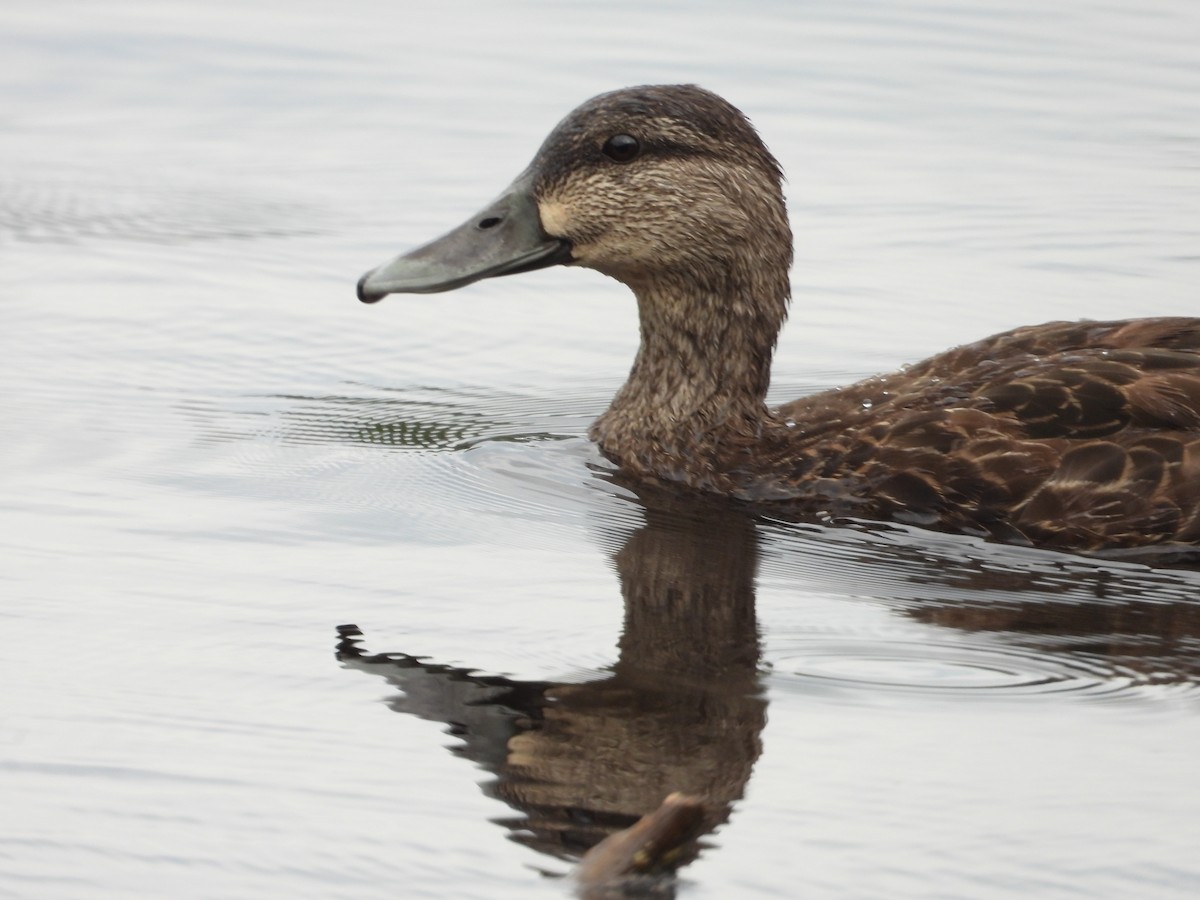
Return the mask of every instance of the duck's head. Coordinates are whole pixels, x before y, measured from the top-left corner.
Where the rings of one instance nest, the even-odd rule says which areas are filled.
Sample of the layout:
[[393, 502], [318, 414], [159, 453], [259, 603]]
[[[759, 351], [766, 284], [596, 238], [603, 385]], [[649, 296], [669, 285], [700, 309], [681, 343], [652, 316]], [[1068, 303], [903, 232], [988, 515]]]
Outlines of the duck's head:
[[745, 285], [757, 273], [783, 279], [781, 304], [786, 301], [786, 273], [791, 260], [791, 237], [781, 190], [781, 170], [743, 114], [725, 100], [694, 85], [627, 88], [593, 98], [568, 115], [550, 134], [527, 169], [493, 202], [454, 230], [365, 274], [357, 286], [362, 302], [375, 302], [390, 293], [430, 293], [454, 289], [481, 279], [563, 264], [586, 266], [616, 278], [642, 294], [661, 281], [699, 285], [706, 293], [730, 295], [730, 280]]

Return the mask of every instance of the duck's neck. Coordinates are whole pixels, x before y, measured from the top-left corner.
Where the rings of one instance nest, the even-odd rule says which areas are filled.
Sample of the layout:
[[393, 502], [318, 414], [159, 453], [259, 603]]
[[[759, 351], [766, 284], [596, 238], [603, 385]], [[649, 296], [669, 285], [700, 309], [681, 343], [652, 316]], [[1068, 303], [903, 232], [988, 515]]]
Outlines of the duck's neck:
[[754, 276], [737, 270], [678, 277], [657, 273], [654, 280], [631, 284], [638, 301], [641, 341], [630, 375], [607, 411], [592, 426], [591, 435], [607, 455], [623, 467], [641, 474], [692, 482], [700, 486], [721, 487], [723, 471], [740, 467], [737, 457], [752, 448], [771, 421], [765, 403], [775, 342], [786, 313], [789, 291], [786, 270]]

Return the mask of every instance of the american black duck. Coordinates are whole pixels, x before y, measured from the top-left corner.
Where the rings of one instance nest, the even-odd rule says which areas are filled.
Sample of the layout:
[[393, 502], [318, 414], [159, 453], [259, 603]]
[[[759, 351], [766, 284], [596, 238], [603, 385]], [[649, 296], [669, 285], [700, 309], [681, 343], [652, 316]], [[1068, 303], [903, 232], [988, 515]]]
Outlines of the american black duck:
[[605, 454], [632, 476], [735, 497], [777, 510], [890, 520], [1054, 548], [1091, 551], [1131, 548], [1189, 549], [1200, 543], [1200, 318], [1155, 318], [1106, 322], [1057, 322], [1009, 331], [937, 355], [908, 368], [769, 409], [765, 403], [772, 354], [790, 301], [792, 238], [781, 188], [781, 169], [744, 115], [725, 100], [694, 85], [632, 87], [598, 96], [577, 108], [552, 131], [528, 167], [498, 199], [450, 233], [367, 273], [358, 283], [358, 297], [368, 303], [397, 292], [426, 293], [451, 290], [484, 278], [564, 264], [591, 267], [628, 285], [637, 297], [642, 341], [627, 382], [589, 432]]

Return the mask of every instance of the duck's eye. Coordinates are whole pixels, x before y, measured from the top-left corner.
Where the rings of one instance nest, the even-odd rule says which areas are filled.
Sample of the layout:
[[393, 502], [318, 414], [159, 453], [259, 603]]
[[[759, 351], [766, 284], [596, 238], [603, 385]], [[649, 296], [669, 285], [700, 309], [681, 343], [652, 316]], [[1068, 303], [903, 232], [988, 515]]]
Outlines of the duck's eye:
[[601, 151], [608, 157], [617, 162], [624, 163], [633, 160], [640, 152], [641, 146], [637, 138], [627, 134], [612, 135], [604, 144]]

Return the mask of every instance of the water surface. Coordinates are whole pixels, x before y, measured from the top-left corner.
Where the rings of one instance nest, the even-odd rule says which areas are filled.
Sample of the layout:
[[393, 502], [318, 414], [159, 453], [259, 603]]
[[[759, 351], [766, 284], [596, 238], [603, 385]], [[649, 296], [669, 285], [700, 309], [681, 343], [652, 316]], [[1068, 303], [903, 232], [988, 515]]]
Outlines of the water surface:
[[628, 84], [692, 80], [723, 93], [750, 114], [786, 168], [797, 243], [794, 316], [779, 348], [773, 394], [779, 400], [868, 375], [1007, 327], [1054, 318], [1195, 314], [1200, 232], [1200, 15], [1184, 0], [1114, 3], [755, 3], [732, 12], [716, 4], [473, 4], [409, 11], [392, 3], [129, 3], [16, 5], [0, 14], [0, 343], [5, 730], [0, 750], [0, 895], [16, 897], [245, 897], [568, 897], [558, 877], [587, 845], [680, 787], [709, 795], [715, 831], [680, 876], [681, 897], [1193, 897], [1198, 879], [1200, 578], [1193, 574], [1002, 547], [909, 529], [789, 526], [623, 485], [583, 436], [627, 371], [637, 337], [631, 297], [595, 273], [557, 270], [363, 308], [352, 295], [362, 271], [459, 221], [509, 182], [560, 116], [591, 94]]

